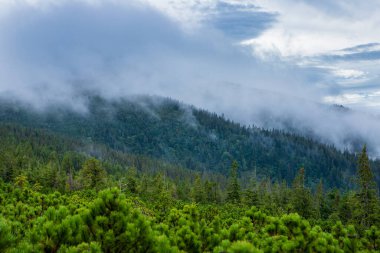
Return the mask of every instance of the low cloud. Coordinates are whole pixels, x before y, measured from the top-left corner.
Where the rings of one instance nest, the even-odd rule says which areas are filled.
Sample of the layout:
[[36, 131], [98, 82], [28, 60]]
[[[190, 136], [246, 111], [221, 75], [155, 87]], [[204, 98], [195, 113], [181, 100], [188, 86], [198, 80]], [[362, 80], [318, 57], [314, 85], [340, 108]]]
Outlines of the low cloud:
[[86, 94], [95, 93], [111, 99], [140, 94], [156, 95], [170, 97], [219, 113], [224, 113], [227, 117], [248, 125], [253, 124], [264, 127], [293, 129], [312, 136], [324, 142], [330, 142], [341, 148], [353, 148], [350, 140], [359, 139], [369, 143], [374, 153], [380, 154], [380, 135], [377, 130], [380, 126], [379, 120], [369, 115], [351, 112], [343, 114], [321, 103], [329, 90], [323, 87], [325, 79], [321, 73], [313, 68], [301, 67], [283, 61], [275, 56], [264, 60], [253, 56], [251, 50], [235, 43], [239, 29], [238, 13], [245, 12], [243, 27], [249, 27], [249, 36], [258, 36], [276, 22], [276, 15], [267, 13], [260, 9], [225, 5], [218, 9], [220, 13], [229, 13], [227, 20], [236, 20], [234, 27], [226, 26], [222, 16], [210, 16], [189, 30], [161, 11], [140, 1], [89, 1], [71, 0], [58, 3], [47, 1], [8, 1], [0, 13], [0, 97], [22, 101], [44, 111], [52, 104], [66, 106], [82, 111], [86, 109]]
[[[12, 94], [34, 104], [46, 105], [52, 101], [65, 103], [72, 98], [77, 99], [77, 94], [82, 91], [93, 90], [110, 97], [141, 93], [155, 94], [176, 97], [192, 103], [193, 97], [202, 97], [213, 96], [218, 87], [233, 86], [239, 89], [247, 87], [260, 88], [302, 96], [307, 89], [303, 88], [304, 74], [293, 70], [285, 65], [266, 64], [252, 57], [248, 51], [232, 45], [230, 38], [225, 36], [223, 32], [208, 26], [198, 28], [190, 33], [183, 31], [179, 25], [157, 10], [138, 2], [123, 4], [117, 2], [107, 3], [103, 1], [92, 2], [78, 1], [67, 1], [60, 4], [44, 5], [44, 8], [23, 2], [13, 7], [11, 12], [1, 21], [2, 35], [0, 41], [0, 57], [1, 61], [0, 90], [3, 94]], [[296, 93], [297, 88], [303, 89]]]

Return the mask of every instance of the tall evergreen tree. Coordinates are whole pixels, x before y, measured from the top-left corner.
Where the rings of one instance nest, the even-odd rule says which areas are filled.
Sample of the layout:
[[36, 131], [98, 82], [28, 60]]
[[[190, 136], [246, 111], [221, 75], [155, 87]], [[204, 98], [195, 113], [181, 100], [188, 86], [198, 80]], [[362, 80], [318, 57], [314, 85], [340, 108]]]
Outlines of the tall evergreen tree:
[[324, 202], [324, 194], [323, 183], [322, 179], [321, 179], [318, 184], [316, 188], [315, 194], [314, 197], [314, 206], [317, 218], [321, 218], [321, 212], [323, 208], [322, 209]]
[[256, 169], [254, 174], [250, 179], [249, 185], [248, 187], [245, 191], [244, 196], [244, 203], [248, 205], [249, 206], [257, 206], [259, 203], [259, 197], [258, 193], [257, 184]]
[[229, 182], [227, 190], [227, 202], [234, 203], [240, 203], [240, 185], [238, 181], [238, 164], [236, 160], [235, 159], [232, 163], [231, 168], [229, 179]]
[[127, 171], [127, 188], [130, 193], [136, 194], [138, 191], [138, 184], [137, 173], [137, 169], [134, 167], [129, 167]]
[[309, 189], [305, 187], [305, 169], [301, 168], [298, 173], [293, 182], [292, 202], [291, 200], [291, 202], [295, 211], [301, 215], [306, 218], [309, 218], [312, 214], [312, 203], [311, 194]]
[[71, 154], [67, 152], [66, 154], [65, 152], [62, 162], [62, 169], [65, 174], [66, 172], [67, 177], [66, 188], [70, 191], [74, 190], [74, 178], [73, 180], [74, 172], [74, 167], [73, 160]]
[[206, 181], [204, 184], [205, 197], [207, 202], [212, 203], [216, 203], [220, 202], [220, 190], [217, 183], [213, 181], [207, 180]]
[[193, 198], [195, 202], [200, 203], [204, 202], [205, 198], [205, 193], [203, 187], [202, 181], [200, 176], [201, 175], [197, 174], [195, 179], [193, 191]]
[[380, 218], [378, 212], [379, 207], [378, 198], [376, 190], [376, 184], [374, 180], [374, 176], [371, 170], [366, 146], [365, 144], [358, 159], [358, 178], [359, 190], [357, 194], [358, 199], [360, 204], [360, 208], [357, 217], [360, 224], [366, 228], [370, 227], [374, 222]]

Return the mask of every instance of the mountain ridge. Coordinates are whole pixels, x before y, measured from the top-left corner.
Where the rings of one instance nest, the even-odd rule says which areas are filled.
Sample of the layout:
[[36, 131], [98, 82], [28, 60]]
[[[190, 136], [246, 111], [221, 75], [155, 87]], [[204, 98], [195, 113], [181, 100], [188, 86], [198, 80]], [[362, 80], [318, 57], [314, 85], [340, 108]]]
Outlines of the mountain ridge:
[[[266, 177], [275, 180], [285, 180], [290, 184], [300, 167], [305, 167], [308, 185], [314, 186], [322, 178], [328, 187], [349, 188], [353, 186], [352, 178], [356, 171], [356, 156], [346, 151], [340, 151], [335, 148], [307, 138], [277, 130], [267, 130], [258, 128], [254, 126], [245, 126], [227, 119], [223, 116], [190, 106], [168, 98], [142, 96], [118, 100], [107, 100], [98, 96], [89, 96], [88, 112], [81, 113], [59, 107], [43, 113], [35, 112], [14, 103], [10, 104], [3, 103], [0, 112], [0, 123], [16, 123], [27, 127], [44, 129], [71, 137], [102, 144], [112, 149], [133, 154], [146, 156], [176, 164], [189, 169], [202, 172], [210, 171], [227, 174], [232, 160], [238, 160], [241, 174], [249, 173], [255, 171], [259, 177]], [[378, 161], [374, 161], [373, 166], [380, 167]], [[377, 172], [376, 177], [380, 179]]]

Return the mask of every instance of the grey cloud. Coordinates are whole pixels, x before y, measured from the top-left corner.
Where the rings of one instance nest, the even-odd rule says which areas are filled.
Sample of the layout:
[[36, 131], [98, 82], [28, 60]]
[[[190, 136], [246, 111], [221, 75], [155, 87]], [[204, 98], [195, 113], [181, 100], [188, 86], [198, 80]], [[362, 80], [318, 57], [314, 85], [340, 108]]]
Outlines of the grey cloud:
[[370, 43], [358, 45], [353, 47], [347, 48], [340, 50], [341, 52], [350, 53], [356, 53], [366, 51], [372, 51], [373, 48], [376, 47], [380, 46], [380, 43], [374, 42], [372, 43]]
[[[276, 70], [252, 58], [249, 54], [230, 45], [229, 40], [216, 30], [209, 29], [185, 33], [171, 20], [156, 10], [145, 6], [110, 4], [93, 5], [79, 1], [73, 1], [58, 5], [53, 5], [48, 8], [41, 9], [23, 4], [12, 11], [12, 15], [0, 23], [2, 30], [0, 42], [1, 73], [0, 77], [2, 93], [14, 94], [32, 102], [37, 100], [40, 105], [51, 100], [57, 100], [63, 103], [73, 98], [81, 90], [96, 90], [108, 96], [120, 96], [137, 93], [156, 93], [160, 95], [189, 97], [189, 93], [199, 97], [199, 91], [211, 90], [226, 83], [236, 83], [243, 86], [254, 83], [260, 87], [264, 86], [270, 89], [276, 85], [270, 72]], [[303, 82], [296, 82], [296, 78], [303, 79], [302, 74], [288, 77], [294, 88]], [[284, 80], [288, 75], [281, 71], [277, 71], [278, 80]], [[283, 87], [275, 86], [279, 91], [288, 92], [289, 85]]]
[[271, 27], [277, 20], [277, 14], [270, 12], [266, 12], [262, 10], [257, 6], [241, 2], [242, 3], [230, 3], [222, 1], [218, 1], [215, 8], [214, 13], [211, 14], [209, 18], [209, 23], [215, 27], [220, 30], [228, 36], [232, 38], [240, 40], [253, 38], [259, 36], [263, 32]]
[[372, 42], [373, 43], [361, 44], [353, 47], [347, 48], [342, 49], [337, 51], [321, 55], [315, 56], [310, 58], [310, 60], [318, 62], [327, 62], [350, 61], [364, 61], [364, 60], [368, 61], [379, 60], [380, 58], [380, 43]]
[[376, 50], [374, 51], [368, 51], [353, 53], [348, 53], [341, 55], [328, 55], [321, 57], [322, 60], [327, 61], [362, 61], [366, 60], [368, 61], [379, 60], [380, 58], [380, 50]]
[[[213, 111], [224, 114], [233, 119], [243, 123], [269, 127], [286, 128], [289, 121], [293, 127], [305, 132], [312, 130], [314, 136], [322, 141], [331, 142], [340, 147], [350, 147], [345, 140], [353, 135], [358, 136], [375, 147], [380, 148], [379, 122], [370, 116], [353, 114], [346, 116], [327, 110], [317, 102], [324, 96], [326, 91], [314, 85], [325, 80], [320, 72], [302, 68], [273, 59], [265, 61], [252, 57], [251, 53], [245, 49], [231, 45], [227, 29], [202, 26], [190, 32], [185, 32], [172, 20], [160, 12], [144, 5], [135, 3], [123, 4], [111, 3], [104, 1], [95, 6], [78, 0], [49, 6], [42, 8], [37, 8], [21, 2], [9, 15], [0, 19], [0, 96], [23, 101], [40, 109], [45, 109], [52, 105], [65, 105], [78, 110], [86, 110], [85, 94], [94, 93], [113, 99], [136, 94], [145, 94], [171, 97]], [[255, 34], [270, 24], [264, 14], [247, 14], [240, 23], [237, 19], [239, 11], [234, 10], [226, 19], [236, 20], [231, 30], [239, 31], [238, 24], [244, 24], [242, 29], [255, 20], [264, 20], [248, 34]], [[219, 7], [221, 11], [230, 12], [230, 6]], [[216, 17], [215, 24], [224, 24]]]
[[372, 43], [362, 44], [352, 47], [339, 50], [326, 54], [302, 58], [306, 63], [305, 65], [315, 73], [314, 77], [320, 80], [324, 80], [329, 87], [328, 88], [330, 95], [334, 95], [347, 92], [362, 92], [362, 93], [375, 91], [379, 89], [380, 72], [378, 66], [377, 68], [380, 58], [380, 43], [374, 42]]

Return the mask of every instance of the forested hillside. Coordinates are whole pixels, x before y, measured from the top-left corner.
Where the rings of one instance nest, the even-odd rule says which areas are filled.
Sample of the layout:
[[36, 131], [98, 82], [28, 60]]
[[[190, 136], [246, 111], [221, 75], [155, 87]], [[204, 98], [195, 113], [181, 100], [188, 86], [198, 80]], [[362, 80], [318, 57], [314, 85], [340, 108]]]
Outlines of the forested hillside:
[[231, 163], [226, 176], [213, 172], [207, 174], [186, 169], [144, 156], [130, 154], [111, 149], [109, 147], [59, 135], [45, 130], [37, 130], [9, 124], [0, 126], [0, 252], [12, 253], [21, 252], [65, 252], [70, 253], [93, 252], [248, 252], [380, 252], [380, 205], [378, 192], [365, 146], [356, 162], [353, 181], [356, 189], [345, 192], [336, 189], [328, 190], [321, 179], [315, 189], [310, 189], [305, 183], [305, 169], [299, 169], [290, 184], [266, 178], [260, 179], [252, 175], [246, 185], [238, 176], [241, 168], [236, 160]]
[[[70, 138], [80, 139], [87, 143], [100, 144], [111, 149], [132, 154], [146, 156], [164, 161], [185, 168], [202, 172], [216, 172], [227, 175], [231, 161], [237, 160], [241, 169], [239, 175], [247, 175], [255, 172], [259, 178], [270, 178], [274, 180], [286, 180], [289, 184], [301, 167], [305, 168], [306, 184], [315, 187], [321, 178], [327, 187], [349, 188], [353, 186], [352, 180], [356, 167], [356, 156], [349, 153], [338, 151], [333, 147], [321, 144], [313, 140], [275, 130], [263, 130], [253, 126], [249, 127], [239, 125], [221, 116], [191, 107], [172, 100], [156, 97], [135, 97], [127, 100], [109, 101], [96, 96], [90, 96], [88, 100], [88, 112], [82, 113], [63, 108], [52, 108], [44, 112], [36, 112], [16, 103], [3, 101], [0, 111], [0, 121], [4, 123], [15, 123], [34, 128], [39, 128], [62, 134]], [[380, 178], [380, 166], [378, 161], [372, 163], [378, 182]]]
[[380, 33], [380, 1], [216, 0], [0, 0], [0, 253], [380, 253], [380, 96], [379, 87]]

